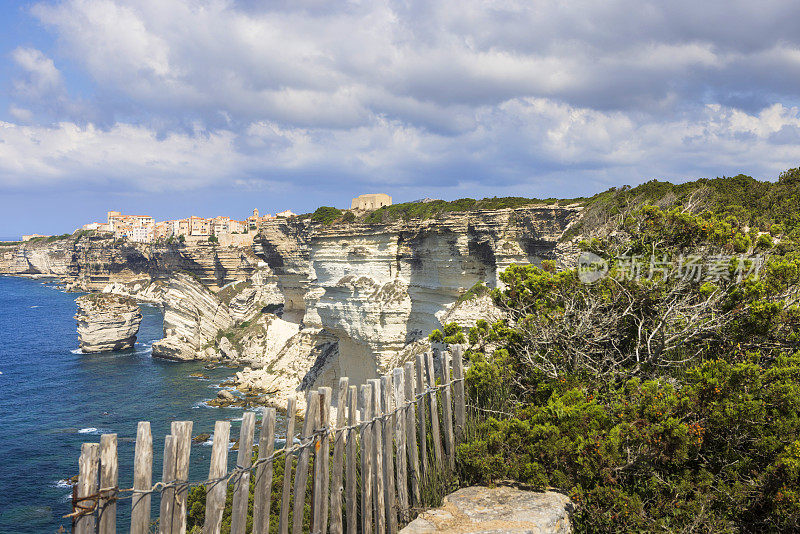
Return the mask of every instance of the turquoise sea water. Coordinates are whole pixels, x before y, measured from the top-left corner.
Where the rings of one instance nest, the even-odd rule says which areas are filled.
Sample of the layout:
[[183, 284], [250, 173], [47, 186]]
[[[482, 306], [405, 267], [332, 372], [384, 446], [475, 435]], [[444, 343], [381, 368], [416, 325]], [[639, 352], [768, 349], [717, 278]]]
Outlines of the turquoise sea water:
[[[76, 473], [81, 442], [99, 442], [100, 433], [118, 433], [120, 462], [120, 487], [131, 487], [134, 444], [138, 420], [151, 421], [155, 450], [154, 481], [159, 479], [164, 438], [173, 419], [194, 421], [193, 434], [212, 433], [215, 419], [234, 420], [231, 436], [237, 437], [242, 408], [217, 409], [204, 407], [202, 401], [215, 397], [218, 383], [235, 370], [224, 368], [207, 371], [199, 363], [176, 363], [151, 358], [150, 344], [162, 336], [162, 313], [157, 307], [142, 305], [143, 319], [135, 351], [99, 355], [79, 354], [74, 314], [76, 293], [63, 293], [53, 281], [0, 277], [0, 429], [0, 533], [51, 533], [62, 525], [69, 532], [70, 521], [60, 517], [70, 512], [71, 487], [62, 481]], [[191, 451], [191, 480], [201, 480], [207, 476], [211, 447], [206, 444], [196, 444]], [[119, 531], [127, 531], [128, 501], [120, 505]], [[192, 371], [205, 372], [207, 379], [188, 377]]]

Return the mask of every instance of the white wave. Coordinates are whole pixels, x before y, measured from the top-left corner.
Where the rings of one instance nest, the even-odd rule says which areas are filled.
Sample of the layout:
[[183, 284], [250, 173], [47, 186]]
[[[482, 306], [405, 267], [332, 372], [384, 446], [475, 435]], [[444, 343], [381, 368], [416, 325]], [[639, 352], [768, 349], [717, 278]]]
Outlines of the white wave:
[[56, 481], [53, 485], [53, 487], [71, 489], [73, 485], [69, 480], [65, 479], [61, 479]]
[[83, 354], [81, 349], [79, 348], [69, 351], [73, 354]]
[[78, 433], [83, 434], [98, 435], [112, 433], [112, 431], [107, 429], [100, 429], [93, 427], [83, 428], [78, 430]]

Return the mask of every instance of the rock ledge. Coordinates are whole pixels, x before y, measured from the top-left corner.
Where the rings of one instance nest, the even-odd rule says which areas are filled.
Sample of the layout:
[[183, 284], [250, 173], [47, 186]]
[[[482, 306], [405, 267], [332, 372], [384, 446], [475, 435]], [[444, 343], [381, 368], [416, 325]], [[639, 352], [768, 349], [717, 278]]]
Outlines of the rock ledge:
[[570, 518], [573, 508], [570, 498], [555, 492], [534, 492], [505, 487], [492, 488], [478, 487], [468, 487], [457, 491], [445, 497], [442, 507], [424, 512], [402, 530], [400, 534], [422, 534], [437, 533], [460, 534], [565, 534], [572, 532]]

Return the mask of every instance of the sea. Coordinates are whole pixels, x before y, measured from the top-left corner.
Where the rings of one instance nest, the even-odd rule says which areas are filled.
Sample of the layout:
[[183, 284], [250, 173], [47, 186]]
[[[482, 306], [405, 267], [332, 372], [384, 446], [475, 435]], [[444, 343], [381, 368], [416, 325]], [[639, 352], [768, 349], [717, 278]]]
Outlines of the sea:
[[[62, 527], [69, 533], [72, 522], [62, 516], [71, 512], [71, 487], [67, 480], [78, 472], [78, 460], [82, 442], [99, 442], [102, 433], [118, 434], [120, 488], [131, 488], [134, 447], [138, 421], [151, 421], [154, 445], [153, 481], [160, 479], [163, 444], [172, 420], [193, 420], [193, 435], [213, 432], [215, 420], [232, 420], [231, 437], [238, 437], [243, 408], [209, 408], [203, 403], [216, 396], [221, 381], [235, 373], [235, 369], [220, 367], [209, 371], [197, 362], [173, 362], [151, 358], [151, 343], [162, 337], [163, 314], [157, 306], [141, 305], [143, 319], [135, 348], [125, 352], [83, 355], [79, 350], [75, 318], [77, 293], [67, 293], [57, 280], [0, 277], [0, 433], [0, 533], [55, 533]], [[211, 449], [211, 440], [192, 445], [190, 461], [190, 482], [207, 478]], [[118, 528], [127, 532], [130, 500], [119, 503]], [[236, 465], [233, 451], [229, 456], [231, 466]], [[190, 377], [195, 372], [203, 373], [204, 377]], [[279, 418], [278, 435], [283, 425]]]

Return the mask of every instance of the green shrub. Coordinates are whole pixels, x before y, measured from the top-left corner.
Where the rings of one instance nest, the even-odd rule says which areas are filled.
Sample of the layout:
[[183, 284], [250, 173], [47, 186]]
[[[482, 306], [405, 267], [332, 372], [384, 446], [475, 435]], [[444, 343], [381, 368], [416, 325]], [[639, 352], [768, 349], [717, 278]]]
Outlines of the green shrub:
[[429, 336], [429, 341], [450, 344], [458, 344], [465, 343], [467, 339], [458, 323], [449, 323], [444, 325], [443, 331], [436, 329]]
[[324, 206], [317, 209], [311, 216], [311, 220], [327, 226], [332, 224], [342, 216], [342, 210], [332, 207]]
[[[479, 320], [469, 333], [467, 385], [472, 405], [488, 410], [470, 439], [457, 447], [460, 472], [466, 484], [515, 480], [541, 489], [554, 488], [568, 494], [577, 505], [574, 524], [577, 532], [784, 532], [800, 530], [800, 304], [800, 255], [793, 249], [800, 232], [782, 200], [772, 197], [774, 211], [762, 210], [744, 186], [754, 182], [746, 176], [706, 182], [709, 198], [727, 194], [732, 202], [696, 214], [676, 206], [643, 205], [626, 213], [615, 238], [589, 238], [580, 245], [608, 260], [608, 275], [592, 284], [582, 283], [576, 270], [555, 271], [552, 264], [511, 266], [501, 274], [502, 288], [491, 292], [496, 304], [506, 312], [506, 319], [493, 324]], [[646, 268], [648, 256], [678, 258], [695, 255], [714, 264], [720, 279], [686, 279], [659, 272], [650, 277], [628, 278], [619, 276], [626, 267]], [[753, 247], [771, 252], [759, 273], [740, 274], [737, 268], [752, 265], [758, 258], [746, 255]], [[790, 178], [760, 188], [763, 200], [775, 188], [798, 187], [800, 181]], [[656, 182], [639, 190], [674, 194], [683, 188]], [[786, 238], [773, 248], [771, 237], [757, 233], [752, 222]], [[608, 192], [605, 209], [612, 209], [614, 199], [636, 189]], [[621, 255], [640, 255], [627, 264]], [[434, 332], [436, 339], [444, 342], [446, 332]]]

